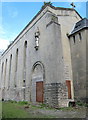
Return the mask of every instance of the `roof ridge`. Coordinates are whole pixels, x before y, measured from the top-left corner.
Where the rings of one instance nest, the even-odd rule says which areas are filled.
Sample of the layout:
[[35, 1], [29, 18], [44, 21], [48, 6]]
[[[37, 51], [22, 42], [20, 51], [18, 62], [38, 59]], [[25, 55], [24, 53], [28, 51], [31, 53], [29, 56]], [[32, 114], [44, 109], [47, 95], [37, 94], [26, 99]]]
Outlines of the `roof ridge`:
[[40, 11], [41, 11], [47, 7], [48, 6], [52, 8], [52, 9], [59, 10], [60, 9], [65, 10], [69, 10], [74, 11], [78, 14], [81, 19], [82, 19], [81, 15], [73, 8], [68, 8], [60, 7], [56, 7], [52, 5], [48, 4], [44, 5], [43, 7], [41, 7]]
[[41, 8], [41, 11], [43, 7], [43, 9], [46, 8], [48, 6], [52, 8], [57, 10], [58, 9], [63, 9], [68, 10], [66, 9], [74, 11], [73, 10], [75, 9], [71, 8], [60, 7], [56, 7], [52, 5], [48, 4], [47, 4], [45, 5]]

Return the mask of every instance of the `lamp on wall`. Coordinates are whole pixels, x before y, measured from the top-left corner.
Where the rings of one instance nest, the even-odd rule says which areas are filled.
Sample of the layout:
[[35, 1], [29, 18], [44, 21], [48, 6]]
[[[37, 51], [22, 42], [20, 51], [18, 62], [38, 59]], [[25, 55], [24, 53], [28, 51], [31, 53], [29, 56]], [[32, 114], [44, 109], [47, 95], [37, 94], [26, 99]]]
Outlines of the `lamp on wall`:
[[39, 46], [39, 42], [40, 32], [38, 31], [36, 32], [35, 33], [35, 49], [38, 50]]

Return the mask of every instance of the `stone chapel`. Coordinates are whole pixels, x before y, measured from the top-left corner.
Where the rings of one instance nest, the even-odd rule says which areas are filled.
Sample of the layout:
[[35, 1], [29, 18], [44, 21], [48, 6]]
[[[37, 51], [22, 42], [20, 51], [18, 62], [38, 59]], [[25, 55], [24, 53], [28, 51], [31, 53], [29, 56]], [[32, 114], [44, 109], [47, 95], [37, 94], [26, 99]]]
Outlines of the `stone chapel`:
[[87, 98], [86, 91], [86, 84], [87, 80], [86, 78], [88, 71], [86, 65], [87, 60], [86, 53], [88, 42], [88, 19], [83, 19], [75, 9], [71, 8], [53, 7], [55, 6], [49, 5], [45, 5], [29, 23], [8, 47], [3, 53], [0, 58], [0, 99], [6, 100], [23, 101], [30, 101], [34, 103], [38, 102], [48, 104], [49, 106], [56, 107], [67, 107], [69, 104], [69, 102], [73, 102], [79, 100], [83, 100], [84, 102]]

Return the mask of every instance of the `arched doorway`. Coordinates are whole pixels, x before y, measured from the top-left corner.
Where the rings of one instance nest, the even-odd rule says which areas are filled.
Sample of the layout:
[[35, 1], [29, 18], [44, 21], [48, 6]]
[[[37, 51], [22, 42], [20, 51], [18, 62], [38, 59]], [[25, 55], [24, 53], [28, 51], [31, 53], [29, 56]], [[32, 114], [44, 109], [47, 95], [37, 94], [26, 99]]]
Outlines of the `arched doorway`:
[[40, 62], [36, 62], [33, 67], [32, 72], [32, 79], [31, 92], [31, 101], [34, 102], [39, 102], [43, 103], [44, 99], [44, 67], [42, 63]]

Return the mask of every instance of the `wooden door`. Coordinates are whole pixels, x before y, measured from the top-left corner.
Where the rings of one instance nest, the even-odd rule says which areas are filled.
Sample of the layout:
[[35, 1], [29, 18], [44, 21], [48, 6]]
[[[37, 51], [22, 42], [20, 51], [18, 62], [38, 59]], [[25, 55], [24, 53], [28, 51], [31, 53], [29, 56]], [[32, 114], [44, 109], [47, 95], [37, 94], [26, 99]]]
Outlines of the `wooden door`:
[[73, 98], [71, 96], [71, 81], [70, 80], [66, 80], [66, 84], [68, 89], [68, 99], [69, 99]]
[[43, 104], [43, 81], [38, 81], [40, 82], [36, 82], [36, 102], [42, 102]]

